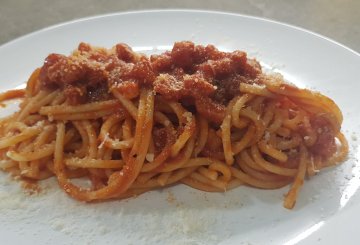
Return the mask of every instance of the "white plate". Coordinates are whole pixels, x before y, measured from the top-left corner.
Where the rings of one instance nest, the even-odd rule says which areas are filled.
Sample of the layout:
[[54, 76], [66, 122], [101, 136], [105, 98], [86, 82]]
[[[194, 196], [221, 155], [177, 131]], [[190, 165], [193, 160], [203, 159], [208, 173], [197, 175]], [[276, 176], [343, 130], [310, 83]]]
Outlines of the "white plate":
[[359, 244], [356, 231], [360, 217], [360, 197], [358, 190], [360, 183], [360, 152], [356, 138], [360, 127], [360, 98], [358, 93], [360, 89], [359, 77], [360, 55], [345, 47], [313, 33], [291, 26], [267, 20], [239, 15], [199, 11], [150, 11], [107, 15], [71, 22], [42, 30], [13, 41], [0, 47], [0, 90], [12, 88], [24, 82], [34, 68], [40, 66], [48, 53], [53, 52], [68, 54], [81, 41], [109, 48], [118, 42], [126, 42], [140, 52], [158, 52], [169, 47], [174, 41], [189, 40], [204, 44], [211, 43], [225, 50], [242, 49], [255, 56], [265, 64], [283, 73], [287, 79], [299, 85], [317, 89], [335, 100], [343, 110], [345, 119], [343, 129], [349, 139], [351, 154], [348, 161], [339, 167], [326, 170], [319, 175], [306, 182], [300, 194], [296, 207], [290, 211], [282, 207], [283, 195], [288, 188], [272, 191], [266, 191], [242, 187], [224, 194], [207, 194], [182, 186], [178, 186], [145, 194], [135, 199], [89, 204], [74, 201], [60, 190], [53, 179], [46, 182], [45, 191], [39, 196], [27, 196], [21, 193], [17, 183], [8, 180], [4, 173], [0, 177], [0, 235], [2, 244], [154, 244], [293, 244], [298, 242], [302, 244]]

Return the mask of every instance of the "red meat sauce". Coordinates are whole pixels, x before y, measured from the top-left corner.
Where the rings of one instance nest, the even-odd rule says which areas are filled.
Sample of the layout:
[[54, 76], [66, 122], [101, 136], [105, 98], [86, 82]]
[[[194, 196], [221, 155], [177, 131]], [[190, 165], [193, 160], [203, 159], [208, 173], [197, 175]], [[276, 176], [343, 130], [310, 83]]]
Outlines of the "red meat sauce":
[[[214, 124], [219, 126], [225, 115], [226, 106], [231, 99], [240, 93], [239, 88], [240, 83], [261, 83], [260, 75], [262, 75], [261, 66], [256, 60], [248, 58], [245, 52], [240, 51], [226, 52], [219, 51], [213, 45], [201, 46], [188, 41], [175, 42], [171, 51], [167, 51], [162, 54], [148, 57], [142, 54], [134, 52], [128, 45], [121, 43], [111, 49], [97, 48], [85, 43], [80, 43], [77, 49], [69, 56], [58, 54], [50, 54], [46, 59], [41, 69], [39, 77], [42, 87], [48, 89], [61, 88], [70, 104], [75, 105], [89, 102], [105, 100], [112, 97], [111, 91], [116, 90], [124, 96], [130, 99], [136, 98], [139, 94], [140, 87], [149, 87], [166, 99], [178, 101], [190, 108], [194, 108], [200, 114]], [[327, 155], [334, 151], [334, 135], [326, 131], [325, 135], [321, 134], [315, 146], [317, 152]], [[314, 124], [323, 126], [323, 122]]]
[[203, 46], [184, 41], [175, 43], [173, 49], [160, 55], [153, 55], [149, 57], [133, 52], [131, 48], [125, 44], [118, 44], [112, 49], [94, 48], [82, 42], [72, 55], [68, 56], [57, 54], [50, 54], [46, 59], [40, 73], [40, 81], [45, 88], [62, 88], [70, 104], [76, 104], [106, 99], [110, 96], [110, 91], [114, 89], [130, 99], [138, 96], [140, 87], [145, 86], [152, 87], [154, 91], [168, 100], [182, 101], [187, 104], [194, 105], [199, 113], [211, 121], [219, 124], [223, 119], [227, 102], [239, 93], [239, 85], [241, 81], [248, 82], [256, 78], [261, 72], [261, 68], [258, 62], [247, 58], [246, 53], [239, 51], [229, 53], [219, 51], [213, 45]]

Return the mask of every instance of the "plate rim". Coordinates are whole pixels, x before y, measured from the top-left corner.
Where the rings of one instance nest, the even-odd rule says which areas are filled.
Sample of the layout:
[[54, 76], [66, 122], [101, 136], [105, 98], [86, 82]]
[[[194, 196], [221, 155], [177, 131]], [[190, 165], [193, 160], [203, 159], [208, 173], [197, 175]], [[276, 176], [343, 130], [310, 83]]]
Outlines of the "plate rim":
[[105, 13], [106, 14], [91, 15], [84, 17], [62, 22], [41, 28], [26, 34], [22, 35], [4, 43], [0, 45], [0, 50], [9, 46], [15, 43], [36, 35], [68, 25], [76, 23], [105, 18], [116, 16], [133, 15], [139, 14], [158, 13], [194, 13], [209, 14], [238, 17], [259, 21], [266, 22], [297, 30], [314, 36], [325, 41], [327, 41], [346, 50], [356, 56], [360, 58], [360, 53], [345, 45], [331, 38], [326, 36], [299, 26], [280, 21], [274, 20], [270, 18], [262, 17], [251, 15], [236, 13], [234, 12], [210, 10], [196, 9], [174, 8], [168, 9], [148, 9], [140, 10], [124, 11]]

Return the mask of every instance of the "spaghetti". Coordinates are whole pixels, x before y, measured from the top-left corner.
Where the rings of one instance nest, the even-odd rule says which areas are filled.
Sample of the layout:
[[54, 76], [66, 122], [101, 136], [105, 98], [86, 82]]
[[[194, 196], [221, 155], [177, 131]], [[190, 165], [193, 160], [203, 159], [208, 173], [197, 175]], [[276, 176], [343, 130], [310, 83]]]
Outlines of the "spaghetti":
[[[82, 42], [70, 56], [50, 54], [42, 67], [35, 70], [30, 77], [25, 90], [11, 90], [0, 95], [0, 101], [21, 98], [20, 110], [0, 121], [0, 168], [26, 180], [42, 180], [55, 175], [61, 188], [73, 198], [83, 201], [90, 201], [130, 197], [153, 189], [180, 183], [205, 191], [214, 192], [223, 192], [242, 185], [265, 189], [276, 189], [292, 184], [285, 198], [284, 207], [293, 208], [306, 176], [313, 176], [322, 168], [343, 162], [348, 152], [347, 142], [340, 130], [342, 121], [341, 111], [333, 101], [323, 95], [285, 83], [280, 75], [268, 75], [263, 73], [258, 62], [248, 58], [242, 51], [222, 52], [211, 45], [205, 46], [195, 45], [190, 42], [176, 42], [172, 50], [149, 58], [133, 51], [126, 44], [119, 44], [111, 49], [96, 48]], [[76, 185], [73, 179], [89, 179], [91, 186]]]

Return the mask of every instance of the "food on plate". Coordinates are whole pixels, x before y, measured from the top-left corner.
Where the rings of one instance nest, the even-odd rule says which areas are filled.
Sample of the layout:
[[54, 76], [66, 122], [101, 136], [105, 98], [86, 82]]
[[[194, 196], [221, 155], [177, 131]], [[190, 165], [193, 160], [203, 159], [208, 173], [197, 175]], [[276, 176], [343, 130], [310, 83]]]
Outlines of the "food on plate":
[[[20, 110], [0, 120], [0, 138], [1, 168], [25, 180], [42, 180], [55, 175], [60, 187], [73, 198], [83, 201], [90, 201], [130, 197], [158, 188], [180, 183], [208, 192], [223, 192], [244, 185], [265, 189], [274, 189], [292, 185], [285, 197], [284, 207], [292, 209], [306, 176], [312, 176], [325, 167], [336, 165], [344, 160], [348, 151], [347, 141], [341, 132], [342, 113], [333, 101], [320, 93], [298, 88], [288, 83], [278, 74], [265, 74], [257, 60], [248, 58], [244, 51], [221, 52], [212, 45], [203, 46], [187, 41], [175, 43], [172, 50], [148, 57], [132, 50], [128, 45], [120, 43], [110, 49], [98, 48], [82, 42], [70, 56], [52, 53], [46, 58], [43, 66], [35, 70], [30, 77], [24, 90], [11, 90], [0, 95], [1, 102], [20, 97]], [[76, 184], [72, 179], [89, 179], [89, 187], [86, 183]]]

